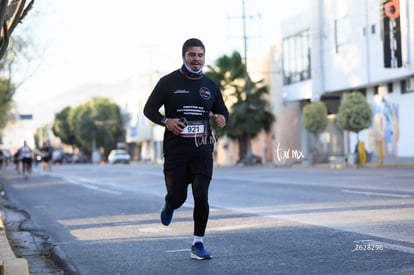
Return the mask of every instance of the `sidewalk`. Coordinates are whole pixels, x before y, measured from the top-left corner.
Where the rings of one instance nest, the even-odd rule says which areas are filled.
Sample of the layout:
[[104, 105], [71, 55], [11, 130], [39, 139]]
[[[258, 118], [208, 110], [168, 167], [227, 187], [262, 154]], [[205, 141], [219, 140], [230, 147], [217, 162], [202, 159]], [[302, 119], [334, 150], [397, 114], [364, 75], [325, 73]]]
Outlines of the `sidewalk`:
[[12, 250], [8, 241], [6, 233], [6, 229], [3, 221], [2, 212], [0, 212], [0, 275], [29, 275], [29, 265], [27, 260], [23, 258], [17, 258]]
[[370, 162], [364, 165], [364, 166], [372, 168], [414, 168], [414, 157], [391, 157], [387, 158], [384, 158], [382, 164], [380, 164], [380, 161], [376, 158], [372, 158], [374, 159]]
[[[0, 275], [21, 275], [38, 274], [61, 275], [65, 274], [60, 267], [56, 266], [54, 260], [54, 254], [50, 252], [51, 248], [47, 244], [41, 235], [36, 234], [31, 231], [31, 227], [26, 224], [23, 229], [21, 225], [27, 218], [24, 211], [17, 209], [8, 199], [3, 188], [3, 180], [7, 181], [7, 177], [0, 180]], [[1, 170], [0, 173], [8, 171]]]
[[292, 166], [295, 167], [321, 168], [332, 168], [336, 169], [347, 168], [414, 168], [414, 157], [388, 157], [384, 158], [382, 164], [378, 158], [374, 157], [372, 160], [364, 164], [359, 165], [350, 163], [346, 164], [342, 157], [328, 163], [316, 164], [311, 165], [303, 164], [299, 164]]

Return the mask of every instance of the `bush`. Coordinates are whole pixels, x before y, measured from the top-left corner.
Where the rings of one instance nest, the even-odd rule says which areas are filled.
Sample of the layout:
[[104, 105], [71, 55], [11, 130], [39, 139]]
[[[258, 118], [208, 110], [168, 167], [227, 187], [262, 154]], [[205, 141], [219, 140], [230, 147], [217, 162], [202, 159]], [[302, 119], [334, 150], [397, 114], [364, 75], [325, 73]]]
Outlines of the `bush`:
[[338, 114], [337, 115], [337, 124], [341, 129], [346, 130], [357, 133], [371, 126], [372, 122], [372, 110], [366, 99], [362, 93], [356, 91], [349, 94], [345, 95], [343, 100], [340, 105]]
[[315, 102], [308, 104], [304, 106], [303, 115], [303, 125], [306, 130], [311, 133], [316, 134], [323, 132], [326, 129], [328, 121], [327, 120], [327, 109], [325, 103], [318, 101], [320, 102]]

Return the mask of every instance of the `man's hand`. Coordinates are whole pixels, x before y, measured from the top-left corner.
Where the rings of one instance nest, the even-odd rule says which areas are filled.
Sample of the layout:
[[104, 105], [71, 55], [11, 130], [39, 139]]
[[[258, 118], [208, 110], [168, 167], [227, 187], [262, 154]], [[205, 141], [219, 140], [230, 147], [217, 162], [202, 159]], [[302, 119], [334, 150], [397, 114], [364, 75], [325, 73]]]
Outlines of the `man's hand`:
[[176, 135], [180, 135], [184, 128], [185, 128], [185, 124], [182, 122], [180, 122], [178, 118], [171, 118], [173, 119], [168, 119], [166, 123], [165, 122], [165, 127], [170, 131], [174, 133]]
[[215, 114], [213, 115], [214, 119], [215, 123], [216, 123], [217, 127], [222, 128], [226, 125], [226, 120], [224, 116], [220, 114]]

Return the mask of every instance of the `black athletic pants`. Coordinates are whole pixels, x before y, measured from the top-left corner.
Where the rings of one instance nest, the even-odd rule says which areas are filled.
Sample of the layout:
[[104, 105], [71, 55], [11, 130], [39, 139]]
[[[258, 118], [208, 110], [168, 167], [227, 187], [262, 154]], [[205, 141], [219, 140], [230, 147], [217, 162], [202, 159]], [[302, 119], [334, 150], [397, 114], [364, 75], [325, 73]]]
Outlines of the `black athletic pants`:
[[165, 155], [164, 170], [165, 181], [167, 192], [165, 199], [166, 203], [174, 209], [181, 207], [186, 200], [187, 196], [188, 185], [191, 184], [194, 201], [193, 219], [194, 221], [194, 235], [200, 236], [204, 236], [209, 215], [208, 192], [212, 174], [213, 164], [212, 152], [197, 152], [197, 153], [181, 155]]

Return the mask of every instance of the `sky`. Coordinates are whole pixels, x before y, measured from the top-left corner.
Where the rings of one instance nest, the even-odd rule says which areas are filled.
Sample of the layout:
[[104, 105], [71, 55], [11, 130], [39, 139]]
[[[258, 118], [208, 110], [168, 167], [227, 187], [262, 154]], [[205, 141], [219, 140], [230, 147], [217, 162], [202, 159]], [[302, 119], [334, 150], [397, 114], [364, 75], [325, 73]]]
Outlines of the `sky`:
[[[243, 29], [243, 2], [245, 6], [247, 43], [247, 58], [264, 57], [280, 36], [280, 21], [296, 15], [308, 9], [310, 0], [271, 1], [267, 0], [211, 0], [207, 1], [173, 0], [153, 0], [149, 1], [125, 0], [36, 0], [33, 9], [15, 32], [30, 38], [35, 49], [31, 62], [21, 69], [21, 77], [24, 81], [15, 94], [17, 111], [22, 114], [32, 113], [34, 117], [30, 124], [37, 127], [53, 121], [54, 114], [61, 109], [60, 102], [55, 101], [57, 97], [88, 83], [109, 84], [119, 82], [134, 74], [152, 71], [168, 72], [177, 68], [182, 64], [181, 55], [181, 46], [187, 38], [196, 37], [202, 40], [206, 47], [206, 64], [213, 64], [218, 57], [229, 54], [236, 50], [244, 54]], [[37, 115], [39, 110], [43, 110], [42, 115]], [[51, 109], [46, 116], [45, 109]], [[73, 99], [79, 95], [73, 94]], [[55, 102], [50, 102], [53, 97]], [[71, 102], [65, 102], [66, 106]]]

